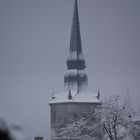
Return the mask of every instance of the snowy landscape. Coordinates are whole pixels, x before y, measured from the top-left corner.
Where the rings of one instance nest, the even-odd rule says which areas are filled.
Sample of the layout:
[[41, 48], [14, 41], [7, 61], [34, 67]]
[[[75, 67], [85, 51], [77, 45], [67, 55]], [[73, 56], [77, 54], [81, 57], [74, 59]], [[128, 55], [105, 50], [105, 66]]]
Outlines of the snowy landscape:
[[0, 101], [0, 140], [140, 140], [140, 93], [140, 38], [140, 0], [119, 0], [115, 1], [109, 0], [93, 0], [73, 0], [69, 1], [61, 0], [25, 0], [21, 1], [13, 0], [0, 0], [0, 19], [1, 23], [0, 28]]

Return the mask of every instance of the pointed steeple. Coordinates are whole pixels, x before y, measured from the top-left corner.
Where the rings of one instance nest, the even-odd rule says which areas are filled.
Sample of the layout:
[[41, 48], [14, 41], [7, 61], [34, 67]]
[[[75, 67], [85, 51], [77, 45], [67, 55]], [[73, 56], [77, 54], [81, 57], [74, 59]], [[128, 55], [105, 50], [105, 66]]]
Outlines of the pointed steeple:
[[[67, 61], [68, 72], [66, 74], [64, 80], [64, 82], [66, 86], [70, 86], [75, 87], [75, 88], [77, 91], [78, 94], [81, 90], [81, 88], [82, 86], [87, 84], [87, 76], [85, 72], [82, 71], [86, 68], [85, 63], [85, 62], [82, 50], [82, 45], [81, 40], [80, 29], [79, 20], [78, 11], [78, 7], [77, 0], [75, 0], [74, 6], [74, 10], [72, 22], [71, 34], [70, 45], [69, 55]], [[72, 87], [71, 89], [73, 89]]]
[[68, 70], [69, 69], [84, 69], [85, 67], [85, 62], [82, 51], [82, 45], [81, 40], [80, 29], [79, 20], [78, 11], [78, 7], [77, 0], [75, 0], [74, 9], [72, 24], [71, 35], [70, 44], [70, 48], [69, 57], [67, 61]]
[[82, 52], [81, 40], [80, 31], [79, 22], [78, 9], [77, 0], [75, 0], [74, 9], [73, 17], [72, 24], [71, 34], [70, 47], [70, 51], [76, 51], [78, 54], [77, 55]]

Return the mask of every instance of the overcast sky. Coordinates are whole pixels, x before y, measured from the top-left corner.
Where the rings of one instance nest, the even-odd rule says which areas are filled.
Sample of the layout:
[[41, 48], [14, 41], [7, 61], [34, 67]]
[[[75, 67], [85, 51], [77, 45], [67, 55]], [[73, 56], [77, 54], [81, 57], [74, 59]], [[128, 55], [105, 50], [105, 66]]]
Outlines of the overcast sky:
[[[50, 135], [50, 114], [48, 102], [50, 101], [51, 91], [53, 87], [56, 93], [63, 91], [63, 79], [67, 68], [66, 65], [66, 59], [68, 55], [70, 40], [70, 35], [74, 1], [72, 0], [0, 0], [0, 114], [18, 121], [23, 127], [29, 136], [41, 135], [49, 137]], [[135, 108], [140, 107], [139, 98], [140, 100], [140, 0], [79, 0], [78, 3], [83, 52], [86, 60], [88, 80], [90, 91], [97, 92], [98, 88], [100, 89], [102, 98], [115, 94], [120, 94], [124, 96], [127, 92], [127, 88], [130, 88], [130, 95], [132, 99], [132, 103]]]

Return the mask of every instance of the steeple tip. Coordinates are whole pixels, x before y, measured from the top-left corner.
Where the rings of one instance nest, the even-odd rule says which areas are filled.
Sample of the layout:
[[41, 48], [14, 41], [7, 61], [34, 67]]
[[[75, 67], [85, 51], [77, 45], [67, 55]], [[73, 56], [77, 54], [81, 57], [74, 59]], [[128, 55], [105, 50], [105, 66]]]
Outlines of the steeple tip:
[[75, 0], [75, 7], [77, 7], [77, 0]]
[[79, 23], [78, 14], [78, 5], [77, 0], [75, 0], [74, 5], [74, 9], [73, 20], [76, 19], [74, 20], [78, 20]]

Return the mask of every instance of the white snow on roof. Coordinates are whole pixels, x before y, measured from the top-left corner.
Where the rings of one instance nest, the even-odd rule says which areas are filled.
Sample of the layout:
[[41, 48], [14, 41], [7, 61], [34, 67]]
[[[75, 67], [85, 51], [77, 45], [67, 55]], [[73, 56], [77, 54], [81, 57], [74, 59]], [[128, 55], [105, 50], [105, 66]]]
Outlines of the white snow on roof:
[[50, 104], [59, 103], [99, 103], [102, 101], [98, 100], [97, 95], [98, 94], [94, 94], [90, 92], [88, 93], [89, 92], [85, 93], [81, 93], [75, 94], [77, 93], [73, 93], [71, 94], [76, 96], [72, 96], [72, 99], [68, 99], [68, 93], [64, 93], [58, 94], [55, 96], [55, 98], [50, 101]]
[[78, 57], [77, 55], [77, 51], [76, 50], [74, 51], [73, 49], [72, 53], [71, 51], [68, 57], [68, 60], [75, 60], [79, 59], [80, 60], [84, 60], [84, 57], [82, 53], [78, 54]]
[[68, 70], [66, 71], [66, 75], [77, 75], [77, 73], [82, 74], [80, 75], [85, 75], [86, 74], [85, 70], [81, 70], [73, 69], [72, 70]]

